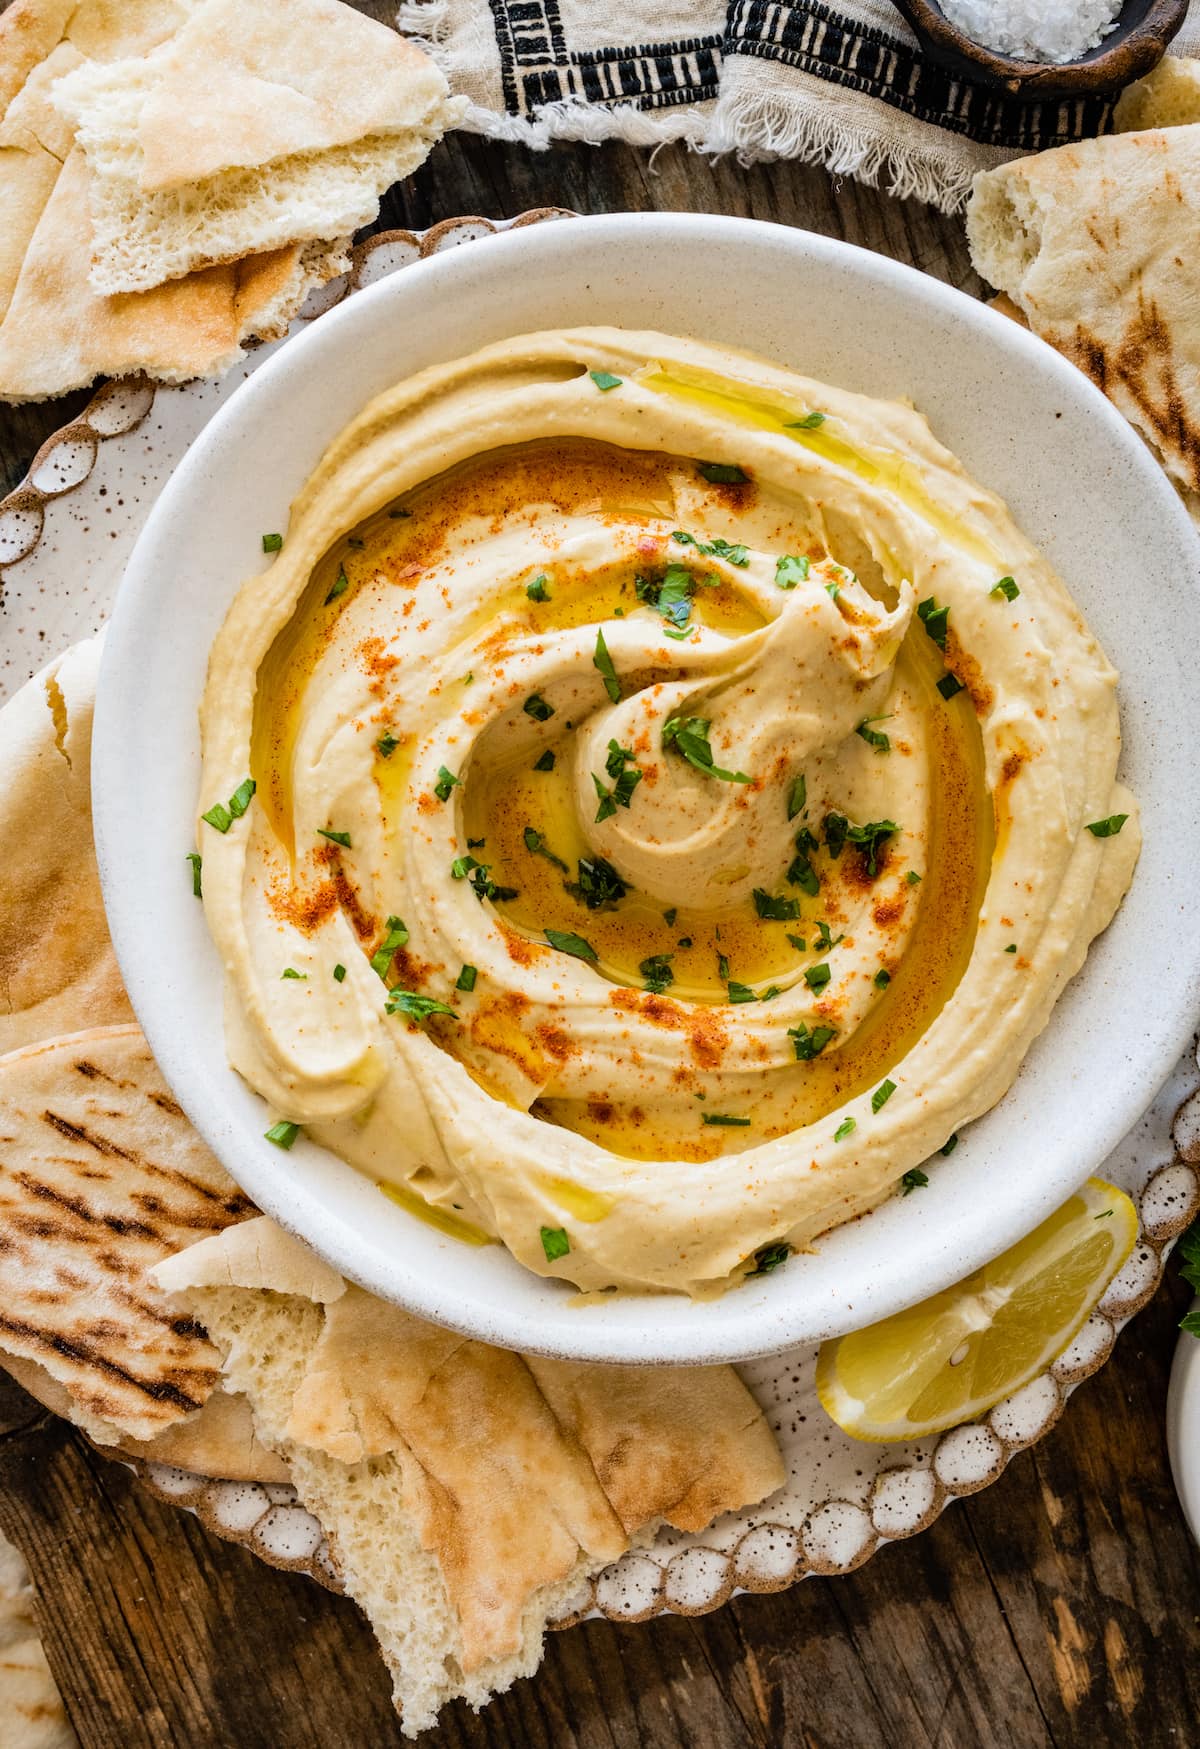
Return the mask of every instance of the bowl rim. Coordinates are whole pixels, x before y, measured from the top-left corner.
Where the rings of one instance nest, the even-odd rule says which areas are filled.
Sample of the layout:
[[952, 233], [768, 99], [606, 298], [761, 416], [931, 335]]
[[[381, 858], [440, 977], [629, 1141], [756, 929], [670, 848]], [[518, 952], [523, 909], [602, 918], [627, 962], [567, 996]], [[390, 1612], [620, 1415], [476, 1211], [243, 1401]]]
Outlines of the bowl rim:
[[[895, 1260], [852, 1287], [852, 1303], [814, 1305], [802, 1292], [784, 1301], [769, 1291], [787, 1272], [723, 1297], [722, 1306], [738, 1302], [724, 1320], [703, 1322], [704, 1302], [682, 1302], [701, 1317], [664, 1318], [656, 1327], [579, 1317], [568, 1339], [499, 1299], [466, 1310], [439, 1285], [432, 1261], [425, 1277], [397, 1280], [373, 1243], [288, 1173], [293, 1155], [246, 1143], [248, 1134], [232, 1119], [233, 1094], [222, 1109], [205, 1105], [195, 1085], [187, 1017], [170, 1013], [158, 990], [159, 954], [147, 928], [145, 890], [130, 874], [128, 838], [145, 828], [128, 780], [127, 719], [136, 710], [137, 634], [142, 614], [154, 611], [176, 511], [202, 486], [206, 469], [233, 437], [244, 415], [309, 367], [330, 368], [341, 350], [391, 304], [453, 292], [455, 279], [477, 272], [475, 250], [455, 251], [407, 267], [346, 300], [263, 362], [206, 424], [165, 484], [130, 557], [108, 628], [97, 694], [92, 766], [97, 854], [110, 931], [131, 1002], [163, 1073], [200, 1134], [261, 1209], [311, 1244], [350, 1280], [433, 1321], [501, 1346], [583, 1360], [652, 1364], [703, 1364], [746, 1359], [861, 1327], [952, 1284], [1028, 1233], [1084, 1179], [1137, 1122], [1191, 1037], [1200, 1000], [1200, 933], [1179, 945], [1177, 999], [1173, 1009], [1157, 1008], [1154, 1052], [1143, 1043], [1135, 1068], [1089, 1130], [1087, 1145], [1065, 1140], [1055, 1177], [1006, 1210], [981, 1209], [949, 1237], [929, 1241], [920, 1281], [897, 1288]], [[805, 261], [863, 276], [878, 290], [918, 299], [932, 322], [941, 314], [957, 317], [1007, 354], [1032, 366], [1106, 431], [1106, 444], [1135, 474], [1180, 544], [1195, 543], [1192, 525], [1168, 481], [1132, 429], [1084, 376], [1036, 337], [966, 294], [888, 257], [818, 234], [756, 220], [706, 214], [621, 213], [517, 230], [485, 240], [489, 276], [520, 269], [526, 254], [597, 261], [618, 238], [643, 245], [650, 230], [667, 248], [723, 243], [782, 252], [801, 270]], [[864, 1222], [901, 1206], [893, 1197]], [[244, 580], [239, 573], [221, 612]], [[320, 446], [336, 437], [340, 416]], [[626, 1296], [643, 1306], [649, 1295]]]

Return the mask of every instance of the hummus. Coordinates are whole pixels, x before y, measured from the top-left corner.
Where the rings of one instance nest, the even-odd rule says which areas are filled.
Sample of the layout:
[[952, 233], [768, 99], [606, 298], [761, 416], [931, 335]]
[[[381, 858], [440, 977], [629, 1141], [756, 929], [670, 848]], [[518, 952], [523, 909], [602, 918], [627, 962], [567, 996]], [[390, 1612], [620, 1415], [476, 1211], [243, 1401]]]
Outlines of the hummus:
[[288, 1146], [300, 1127], [442, 1230], [479, 1243], [499, 1238], [528, 1268], [595, 1290], [620, 1285], [704, 1293], [768, 1268], [894, 1193], [924, 1186], [961, 1127], [996, 1103], [1130, 881], [1139, 843], [1135, 804], [1116, 780], [1120, 744], [1114, 672], [1060, 581], [996, 497], [972, 481], [913, 409], [839, 391], [750, 357], [656, 334], [592, 330], [531, 335], [427, 371], [376, 399], [332, 446], [297, 501], [277, 557], [242, 589], [215, 644], [205, 700], [199, 834], [206, 914], [226, 968], [229, 1059], [270, 1104], [273, 1137]]

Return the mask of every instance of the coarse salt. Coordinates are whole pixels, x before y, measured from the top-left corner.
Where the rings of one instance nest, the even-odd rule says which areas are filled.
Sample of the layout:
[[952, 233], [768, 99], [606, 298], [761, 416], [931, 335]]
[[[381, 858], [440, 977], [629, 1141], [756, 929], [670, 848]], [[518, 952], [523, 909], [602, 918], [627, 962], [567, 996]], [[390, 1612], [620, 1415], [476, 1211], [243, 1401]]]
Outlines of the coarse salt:
[[1071, 63], [1099, 44], [1104, 36], [1113, 28], [1124, 0], [1067, 0], [1066, 4], [1047, 4], [1045, 0], [940, 0], [940, 8], [947, 20], [979, 44], [1016, 59], [1056, 63]]

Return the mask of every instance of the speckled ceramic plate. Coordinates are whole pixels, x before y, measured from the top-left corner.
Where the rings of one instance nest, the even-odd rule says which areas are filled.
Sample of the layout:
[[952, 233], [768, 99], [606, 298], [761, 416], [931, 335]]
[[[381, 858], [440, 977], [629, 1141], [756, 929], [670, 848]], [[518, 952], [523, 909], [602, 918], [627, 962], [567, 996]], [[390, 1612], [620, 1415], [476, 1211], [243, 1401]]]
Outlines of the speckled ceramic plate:
[[[1047, 1373], [980, 1422], [910, 1447], [854, 1443], [827, 1420], [815, 1397], [813, 1344], [754, 1361], [740, 1369], [780, 1435], [789, 1481], [772, 1500], [728, 1517], [696, 1537], [663, 1531], [652, 1546], [628, 1555], [597, 1580], [588, 1606], [616, 1620], [640, 1620], [662, 1611], [701, 1613], [716, 1607], [736, 1589], [778, 1591], [810, 1573], [850, 1572], [883, 1544], [925, 1529], [950, 1501], [996, 1481], [1012, 1454], [1042, 1437], [1056, 1421], [1072, 1389], [1103, 1366], [1124, 1323], [1152, 1296], [1173, 1241], [1200, 1205], [1200, 1073], [1190, 1052], [1172, 1074], [1149, 1113], [1100, 1171], [1136, 1197], [1141, 1219], [1140, 1242], [1080, 1335]], [[0, 506], [0, 554], [6, 591], [0, 697], [14, 690], [60, 648], [97, 629], [104, 619], [126, 556], [172, 465], [234, 384], [259, 363], [265, 348], [227, 382], [156, 390], [145, 382], [103, 388], [81, 417], [46, 442], [22, 487]], [[157, 1465], [137, 1465], [147, 1485], [163, 1498], [193, 1510], [216, 1534], [244, 1544], [272, 1565], [305, 1572], [335, 1590], [339, 1581], [319, 1526], [289, 1488], [223, 1481]], [[424, 255], [490, 233], [488, 221], [461, 218], [423, 234], [389, 233], [358, 251], [352, 282], [360, 284]], [[513, 223], [535, 223], [544, 215], [531, 213]]]

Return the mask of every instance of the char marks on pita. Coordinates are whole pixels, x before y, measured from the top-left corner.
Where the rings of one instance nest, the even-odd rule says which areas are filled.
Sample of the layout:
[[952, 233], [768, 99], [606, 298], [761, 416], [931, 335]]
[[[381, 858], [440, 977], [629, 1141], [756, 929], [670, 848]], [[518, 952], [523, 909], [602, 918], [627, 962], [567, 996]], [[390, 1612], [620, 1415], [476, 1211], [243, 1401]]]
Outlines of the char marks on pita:
[[977, 177], [966, 222], [973, 259], [982, 276], [1012, 298], [1033, 331], [1082, 368], [1149, 443], [1184, 495], [1200, 492], [1200, 257], [1189, 241], [1200, 221], [1200, 124], [1097, 138], [1017, 160]]
[[246, 1218], [254, 1211], [194, 1132], [165, 1088], [144, 1040], [135, 1026], [91, 1030], [0, 1057], [0, 1349], [37, 1364], [70, 1395], [80, 1423], [102, 1444], [122, 1434], [145, 1441], [201, 1407], [218, 1381], [218, 1358], [195, 1319], [179, 1313], [147, 1278], [147, 1271], [164, 1257]]

